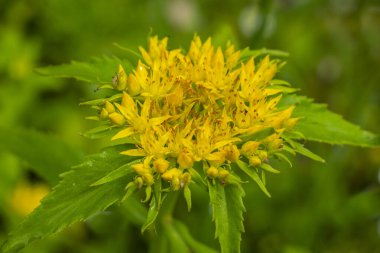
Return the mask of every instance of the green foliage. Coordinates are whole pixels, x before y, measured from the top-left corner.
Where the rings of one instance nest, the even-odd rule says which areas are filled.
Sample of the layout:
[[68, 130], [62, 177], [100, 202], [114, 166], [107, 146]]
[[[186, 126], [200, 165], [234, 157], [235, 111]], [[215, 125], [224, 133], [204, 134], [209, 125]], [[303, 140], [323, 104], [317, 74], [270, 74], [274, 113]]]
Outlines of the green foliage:
[[60, 174], [68, 170], [69, 168], [80, 160], [81, 156], [80, 152], [54, 136], [40, 133], [36, 131], [25, 129], [13, 129], [4, 127], [0, 127], [0, 148], [12, 153], [28, 163], [34, 171], [52, 185], [58, 184]]
[[43, 238], [59, 231], [75, 222], [85, 220], [91, 216], [98, 214], [123, 197], [125, 185], [134, 177], [132, 173], [127, 174], [122, 178], [114, 180], [112, 184], [105, 184], [94, 186], [90, 185], [107, 175], [112, 171], [127, 163], [131, 162], [131, 158], [119, 155], [120, 147], [109, 148], [98, 154], [88, 156], [84, 162], [63, 175], [63, 179], [43, 201], [41, 205], [23, 222], [10, 234], [7, 240], [2, 247], [3, 252], [14, 252], [24, 247], [32, 241], [39, 238]]
[[65, 64], [57, 66], [51, 66], [37, 69], [37, 73], [54, 77], [73, 78], [83, 81], [91, 83], [110, 83], [110, 81], [115, 74], [116, 68], [118, 64], [122, 65], [127, 73], [131, 71], [132, 66], [128, 61], [124, 59], [122, 60], [114, 56], [110, 57], [105, 56], [100, 58], [95, 58], [90, 62], [79, 62], [73, 61], [69, 64]]
[[[357, 126], [345, 120], [339, 115], [328, 110], [326, 105], [313, 103], [312, 100], [302, 96], [292, 95], [283, 97], [280, 106], [291, 105], [297, 105], [292, 115], [295, 117], [299, 117], [300, 119], [295, 128], [295, 130], [301, 132], [307, 140], [322, 142], [332, 144], [338, 144], [343, 145], [343, 144], [367, 147], [374, 147], [380, 145], [380, 137], [367, 131], [361, 129]], [[315, 157], [317, 161], [321, 159]]]
[[240, 252], [241, 233], [244, 232], [243, 219], [243, 213], [245, 209], [243, 202], [243, 198], [245, 194], [243, 189], [241, 186], [232, 184], [225, 186], [220, 185], [222, 184], [209, 182], [208, 186], [211, 206], [213, 211], [213, 220], [215, 221], [216, 229], [216, 237], [218, 237], [220, 244], [222, 253], [236, 253]]

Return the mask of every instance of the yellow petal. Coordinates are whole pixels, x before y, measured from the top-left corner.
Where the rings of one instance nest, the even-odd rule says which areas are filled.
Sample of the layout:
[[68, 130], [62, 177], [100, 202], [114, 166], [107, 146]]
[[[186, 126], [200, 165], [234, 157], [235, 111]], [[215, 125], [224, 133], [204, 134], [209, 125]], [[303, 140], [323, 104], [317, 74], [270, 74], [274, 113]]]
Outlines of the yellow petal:
[[134, 134], [135, 132], [133, 128], [131, 127], [129, 127], [120, 131], [115, 135], [113, 136], [111, 140], [117, 140], [115, 139], [125, 138], [129, 136]]
[[144, 150], [142, 149], [131, 149], [129, 150], [123, 151], [119, 154], [121, 154], [129, 156], [146, 156], [146, 154]]

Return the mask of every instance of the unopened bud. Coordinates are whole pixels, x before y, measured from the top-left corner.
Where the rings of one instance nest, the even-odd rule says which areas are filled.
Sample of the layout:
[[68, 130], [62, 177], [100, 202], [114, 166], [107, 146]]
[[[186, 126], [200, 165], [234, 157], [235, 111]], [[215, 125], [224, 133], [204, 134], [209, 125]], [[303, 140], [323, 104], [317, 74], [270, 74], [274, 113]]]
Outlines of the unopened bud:
[[226, 159], [232, 162], [239, 160], [240, 152], [236, 145], [229, 145], [228, 147], [227, 145], [224, 149], [226, 155]]
[[154, 183], [154, 179], [152, 175], [153, 174], [148, 173], [144, 173], [146, 174], [143, 174], [142, 178], [146, 185], [150, 186], [151, 185]]
[[177, 177], [179, 176], [181, 172], [176, 168], [172, 168], [174, 169], [171, 169], [162, 174], [162, 179], [164, 179], [166, 181], [171, 181], [175, 176]]
[[225, 180], [228, 176], [230, 174], [228, 170], [224, 169], [221, 169], [219, 172], [219, 177], [223, 180]]
[[100, 112], [100, 118], [105, 119], [107, 119], [109, 115], [108, 111], [104, 108], [102, 108]]
[[280, 149], [283, 143], [282, 139], [278, 138], [276, 139], [275, 139], [268, 143], [268, 149], [271, 150], [276, 150]]
[[257, 154], [261, 161], [266, 161], [268, 157], [268, 155], [267, 151], [263, 150], [259, 150], [258, 149]]
[[110, 114], [114, 112], [115, 112], [115, 108], [113, 104], [108, 101], [105, 101], [105, 110]]
[[192, 167], [194, 163], [194, 159], [192, 154], [188, 152], [182, 151], [179, 155], [177, 161], [181, 169], [182, 168], [190, 168]]
[[181, 186], [180, 180], [179, 180], [178, 176], [174, 176], [171, 181], [171, 186], [174, 191], [179, 190]]
[[182, 188], [190, 184], [191, 180], [191, 176], [190, 173], [187, 172], [183, 173], [181, 176], [180, 174], [180, 178], [181, 188]]
[[119, 63], [118, 68], [118, 73], [116, 77], [116, 88], [119, 90], [124, 90], [126, 88], [127, 82], [127, 76], [122, 66]]
[[257, 166], [261, 165], [262, 162], [261, 159], [257, 156], [254, 155], [250, 157], [249, 160], [249, 165], [253, 167], [257, 167]]
[[207, 176], [211, 178], [216, 178], [218, 176], [219, 172], [217, 168], [213, 166], [212, 166], [208, 168], [206, 172]]
[[127, 83], [127, 90], [128, 92], [131, 96], [135, 96], [139, 94], [141, 89], [141, 88], [136, 78], [133, 74], [131, 74], [128, 76]]
[[260, 142], [256, 141], [249, 141], [245, 143], [244, 143], [241, 149], [241, 153], [246, 156], [248, 157], [252, 155], [256, 152], [257, 149], [260, 144]]
[[156, 172], [161, 173], [161, 174], [165, 172], [169, 167], [169, 162], [166, 160], [162, 158], [160, 158], [158, 159], [153, 162], [153, 166]]
[[138, 174], [142, 176], [143, 175], [147, 173], [150, 173], [149, 169], [147, 169], [144, 165], [140, 163], [141, 164], [136, 164], [132, 165], [133, 170]]
[[115, 124], [119, 125], [123, 125], [126, 121], [124, 117], [122, 117], [124, 116], [118, 113], [114, 112], [110, 114], [109, 117], [112, 123], [113, 122]]

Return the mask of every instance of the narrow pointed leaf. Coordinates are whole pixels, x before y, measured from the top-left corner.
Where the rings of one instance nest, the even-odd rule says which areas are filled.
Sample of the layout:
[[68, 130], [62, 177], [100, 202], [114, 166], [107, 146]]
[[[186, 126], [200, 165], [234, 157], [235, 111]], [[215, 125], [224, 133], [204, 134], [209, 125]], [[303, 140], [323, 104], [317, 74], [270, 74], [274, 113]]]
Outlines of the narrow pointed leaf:
[[136, 164], [141, 162], [140, 158], [136, 160], [123, 165], [116, 169], [112, 171], [108, 174], [102, 178], [91, 185], [91, 186], [95, 186], [103, 184], [108, 183], [115, 180], [130, 174], [134, 172], [133, 171], [132, 165]]
[[238, 167], [246, 174], [253, 179], [264, 193], [269, 197], [271, 197], [271, 196], [264, 183], [254, 168], [250, 168], [247, 164], [240, 160], [237, 162]]

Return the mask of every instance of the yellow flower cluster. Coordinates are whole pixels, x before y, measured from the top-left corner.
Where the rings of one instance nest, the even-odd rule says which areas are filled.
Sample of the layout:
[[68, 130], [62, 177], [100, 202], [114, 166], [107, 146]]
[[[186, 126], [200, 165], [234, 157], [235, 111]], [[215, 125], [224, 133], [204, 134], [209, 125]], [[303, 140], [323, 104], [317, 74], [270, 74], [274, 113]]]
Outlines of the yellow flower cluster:
[[[242, 63], [241, 52], [235, 50], [233, 45], [227, 45], [225, 50], [213, 46], [210, 38], [203, 43], [197, 35], [193, 40], [187, 53], [180, 49], [169, 50], [167, 46], [168, 38], [160, 40], [156, 37], [150, 38], [149, 49], [139, 48], [143, 59], [137, 63], [136, 69], [127, 74], [121, 65], [113, 82], [122, 97], [118, 102], [106, 101], [100, 112], [101, 118], [110, 120], [112, 124], [120, 127], [120, 131], [112, 138], [133, 140], [137, 144], [135, 149], [125, 150], [122, 154], [130, 156], [143, 156], [143, 163], [134, 165], [133, 168], [138, 176], [135, 182], [139, 187], [153, 185], [156, 179], [169, 182], [173, 190], [177, 190], [189, 184], [192, 179], [188, 171], [197, 162], [203, 166], [204, 175], [212, 179], [218, 178], [224, 183], [228, 183], [228, 177], [234, 173], [231, 164], [243, 158], [254, 168], [267, 161], [268, 156], [282, 148], [282, 133], [292, 128], [298, 119], [291, 118], [293, 106], [281, 111], [276, 108], [281, 98], [282, 89], [276, 89], [271, 82], [278, 69], [279, 62], [266, 56], [256, 63], [254, 57]], [[262, 139], [254, 139], [255, 135], [266, 129], [274, 130]]]

